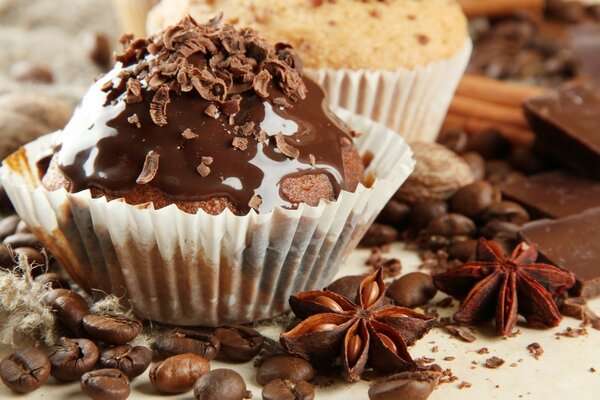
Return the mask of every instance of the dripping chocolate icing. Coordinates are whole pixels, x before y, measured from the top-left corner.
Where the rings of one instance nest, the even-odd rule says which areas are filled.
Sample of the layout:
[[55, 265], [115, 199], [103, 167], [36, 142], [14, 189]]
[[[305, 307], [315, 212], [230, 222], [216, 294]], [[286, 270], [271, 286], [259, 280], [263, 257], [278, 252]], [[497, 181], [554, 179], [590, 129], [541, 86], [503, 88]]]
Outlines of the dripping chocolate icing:
[[[262, 200], [256, 211], [268, 212], [278, 205], [290, 208], [298, 206], [279, 189], [283, 178], [313, 174], [325, 174], [329, 179], [335, 199], [341, 190], [355, 190], [357, 178], [347, 179], [343, 152], [355, 151], [348, 128], [328, 110], [323, 90], [309, 79], [303, 77], [293, 85], [304, 84], [300, 91], [291, 92], [284, 82], [290, 77], [273, 70], [273, 77], [265, 87], [269, 96], [260, 96], [257, 90], [246, 90], [239, 93], [239, 110], [232, 116], [223, 112], [223, 103], [232, 99], [236, 76], [228, 87], [230, 93], [215, 101], [212, 94], [199, 95], [197, 90], [184, 91], [171, 82], [164, 124], [157, 124], [150, 110], [157, 89], [141, 78], [141, 100], [127, 101], [126, 81], [140, 71], [140, 63], [145, 63], [157, 56], [140, 50], [135, 60], [126, 59], [91, 87], [73, 117], [60, 136], [57, 158], [59, 169], [69, 182], [72, 193], [93, 187], [112, 197], [124, 196], [139, 186], [137, 182], [149, 152], [158, 153], [158, 168], [148, 184], [174, 200], [208, 200], [219, 197], [226, 198], [243, 214], [249, 212], [251, 199], [256, 195]], [[188, 68], [207, 69], [209, 63], [200, 51], [186, 58]], [[277, 134], [282, 134], [287, 144], [298, 151], [296, 159], [283, 154], [276, 144]], [[287, 73], [299, 73], [298, 59], [289, 57]], [[210, 158], [209, 173], [199, 174], [198, 167], [203, 158]], [[251, 134], [240, 134], [239, 126], [254, 126]], [[246, 143], [243, 149], [233, 147], [236, 136]], [[210, 115], [205, 110], [214, 103], [220, 111]], [[268, 58], [259, 61], [253, 73], [258, 74]], [[195, 22], [187, 20], [183, 29], [195, 29]], [[216, 28], [208, 27], [209, 32], [221, 32]], [[283, 47], [286, 56], [290, 54], [288, 47]]]

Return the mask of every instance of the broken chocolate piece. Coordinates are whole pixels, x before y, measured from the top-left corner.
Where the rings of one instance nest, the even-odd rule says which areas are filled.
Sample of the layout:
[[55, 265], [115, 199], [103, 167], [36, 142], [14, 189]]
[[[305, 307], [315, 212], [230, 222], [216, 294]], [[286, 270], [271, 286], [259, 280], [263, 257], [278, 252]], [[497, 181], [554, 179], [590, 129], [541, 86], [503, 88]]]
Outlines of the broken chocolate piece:
[[521, 204], [535, 217], [560, 218], [576, 214], [600, 205], [600, 182], [577, 176], [567, 172], [559, 171], [550, 171], [509, 181], [501, 185], [502, 194], [506, 198]]
[[600, 208], [595, 208], [580, 214], [557, 220], [538, 220], [525, 225], [520, 232], [523, 239], [536, 245], [539, 251], [542, 262], [546, 262], [570, 271], [575, 275], [576, 283], [569, 293], [573, 295], [589, 298], [600, 295], [600, 243], [598, 239], [598, 228], [600, 224]]

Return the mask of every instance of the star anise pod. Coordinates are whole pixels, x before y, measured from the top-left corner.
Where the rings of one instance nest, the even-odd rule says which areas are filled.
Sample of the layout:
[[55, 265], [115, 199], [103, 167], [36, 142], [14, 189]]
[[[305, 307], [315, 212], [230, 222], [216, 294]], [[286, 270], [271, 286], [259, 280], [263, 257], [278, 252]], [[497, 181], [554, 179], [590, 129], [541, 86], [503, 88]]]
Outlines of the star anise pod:
[[462, 300], [460, 307], [454, 317], [456, 321], [467, 324], [492, 319], [495, 315], [497, 334], [508, 336], [512, 331], [517, 321], [518, 314], [522, 315], [532, 327], [543, 328], [558, 326], [562, 317], [554, 300], [575, 284], [574, 274], [555, 266], [535, 262], [538, 256], [538, 252], [534, 245], [522, 242], [515, 247], [509, 258], [497, 242], [481, 238], [478, 243], [476, 261], [460, 265], [444, 273], [434, 275], [434, 281], [438, 289]]
[[355, 302], [341, 295], [326, 290], [303, 292], [290, 297], [290, 305], [294, 313], [304, 320], [290, 331], [282, 334], [280, 338], [283, 347], [290, 353], [304, 358], [316, 364], [329, 364], [339, 357], [343, 370], [343, 377], [350, 382], [358, 380], [367, 365], [380, 372], [392, 372], [416, 368], [416, 364], [408, 353], [407, 346], [411, 345], [431, 329], [434, 323], [433, 319], [407, 308], [390, 305], [382, 306], [385, 290], [382, 268], [379, 268], [375, 273], [366, 277], [360, 284]]

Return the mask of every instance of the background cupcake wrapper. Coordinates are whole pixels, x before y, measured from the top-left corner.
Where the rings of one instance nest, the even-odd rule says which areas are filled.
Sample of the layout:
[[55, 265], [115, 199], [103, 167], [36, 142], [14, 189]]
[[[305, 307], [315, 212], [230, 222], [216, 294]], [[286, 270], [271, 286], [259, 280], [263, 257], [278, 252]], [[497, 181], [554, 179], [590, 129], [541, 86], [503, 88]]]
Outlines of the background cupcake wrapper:
[[354, 113], [366, 116], [399, 132], [408, 142], [417, 141], [431, 142], [435, 140], [445, 116], [455, 90], [468, 62], [472, 49], [471, 39], [467, 39], [466, 43], [451, 58], [412, 69], [402, 68], [394, 71], [380, 70], [320, 69], [306, 69], [306, 73], [325, 88], [331, 107], [342, 107]]
[[148, 13], [152, 7], [153, 7], [157, 4], [159, 0], [112, 0], [114, 10], [116, 11], [125, 33], [132, 33], [137, 37], [145, 37], [146, 33], [146, 21]]
[[342, 192], [336, 202], [322, 202], [316, 207], [302, 205], [296, 210], [275, 209], [272, 213], [260, 215], [253, 212], [245, 216], [236, 216], [227, 210], [219, 216], [211, 216], [202, 211], [192, 216], [172, 205], [156, 211], [150, 206], [132, 206], [118, 200], [107, 202], [105, 198], [92, 199], [89, 191], [71, 194], [63, 190], [50, 192], [40, 187], [35, 162], [51, 146], [52, 134], [29, 144], [7, 159], [0, 171], [0, 178], [17, 211], [76, 282], [89, 292], [94, 288], [98, 294], [112, 293], [130, 300], [138, 316], [170, 324], [214, 326], [235, 323], [245, 323], [272, 317], [287, 310], [289, 296], [296, 292], [321, 288], [329, 283], [346, 257], [354, 248], [378, 213], [413, 170], [412, 151], [397, 133], [364, 117], [339, 109], [335, 113], [363, 136], [356, 140], [360, 155], [371, 153], [373, 157], [365, 173], [376, 179], [369, 189], [361, 185], [354, 193]]

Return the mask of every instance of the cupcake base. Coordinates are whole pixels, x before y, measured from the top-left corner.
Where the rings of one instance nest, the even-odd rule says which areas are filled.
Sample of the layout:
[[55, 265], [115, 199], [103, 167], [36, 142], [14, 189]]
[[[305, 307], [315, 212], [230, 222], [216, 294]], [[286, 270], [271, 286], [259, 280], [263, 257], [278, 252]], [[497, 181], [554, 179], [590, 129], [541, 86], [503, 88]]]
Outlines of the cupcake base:
[[7, 159], [0, 171], [0, 178], [18, 213], [76, 282], [88, 292], [97, 297], [112, 293], [130, 302], [138, 316], [169, 324], [214, 326], [237, 323], [246, 323], [272, 317], [287, 310], [289, 296], [296, 292], [321, 288], [328, 284], [382, 208], [413, 169], [412, 151], [396, 133], [363, 117], [356, 116], [344, 110], [337, 110], [337, 114], [354, 129], [365, 134], [357, 140], [358, 153], [375, 155], [365, 173], [375, 179], [370, 189], [360, 185], [354, 193], [342, 192], [335, 202], [322, 201], [317, 207], [302, 205], [296, 211], [277, 208], [271, 213], [260, 215], [253, 212], [245, 216], [236, 216], [227, 211], [216, 217], [202, 211], [192, 215], [171, 206], [156, 210], [150, 205], [132, 206], [118, 200], [94, 199], [88, 190], [70, 195], [64, 189], [50, 193], [41, 187], [35, 171], [35, 162], [50, 146], [52, 136], [47, 136], [31, 143]]

